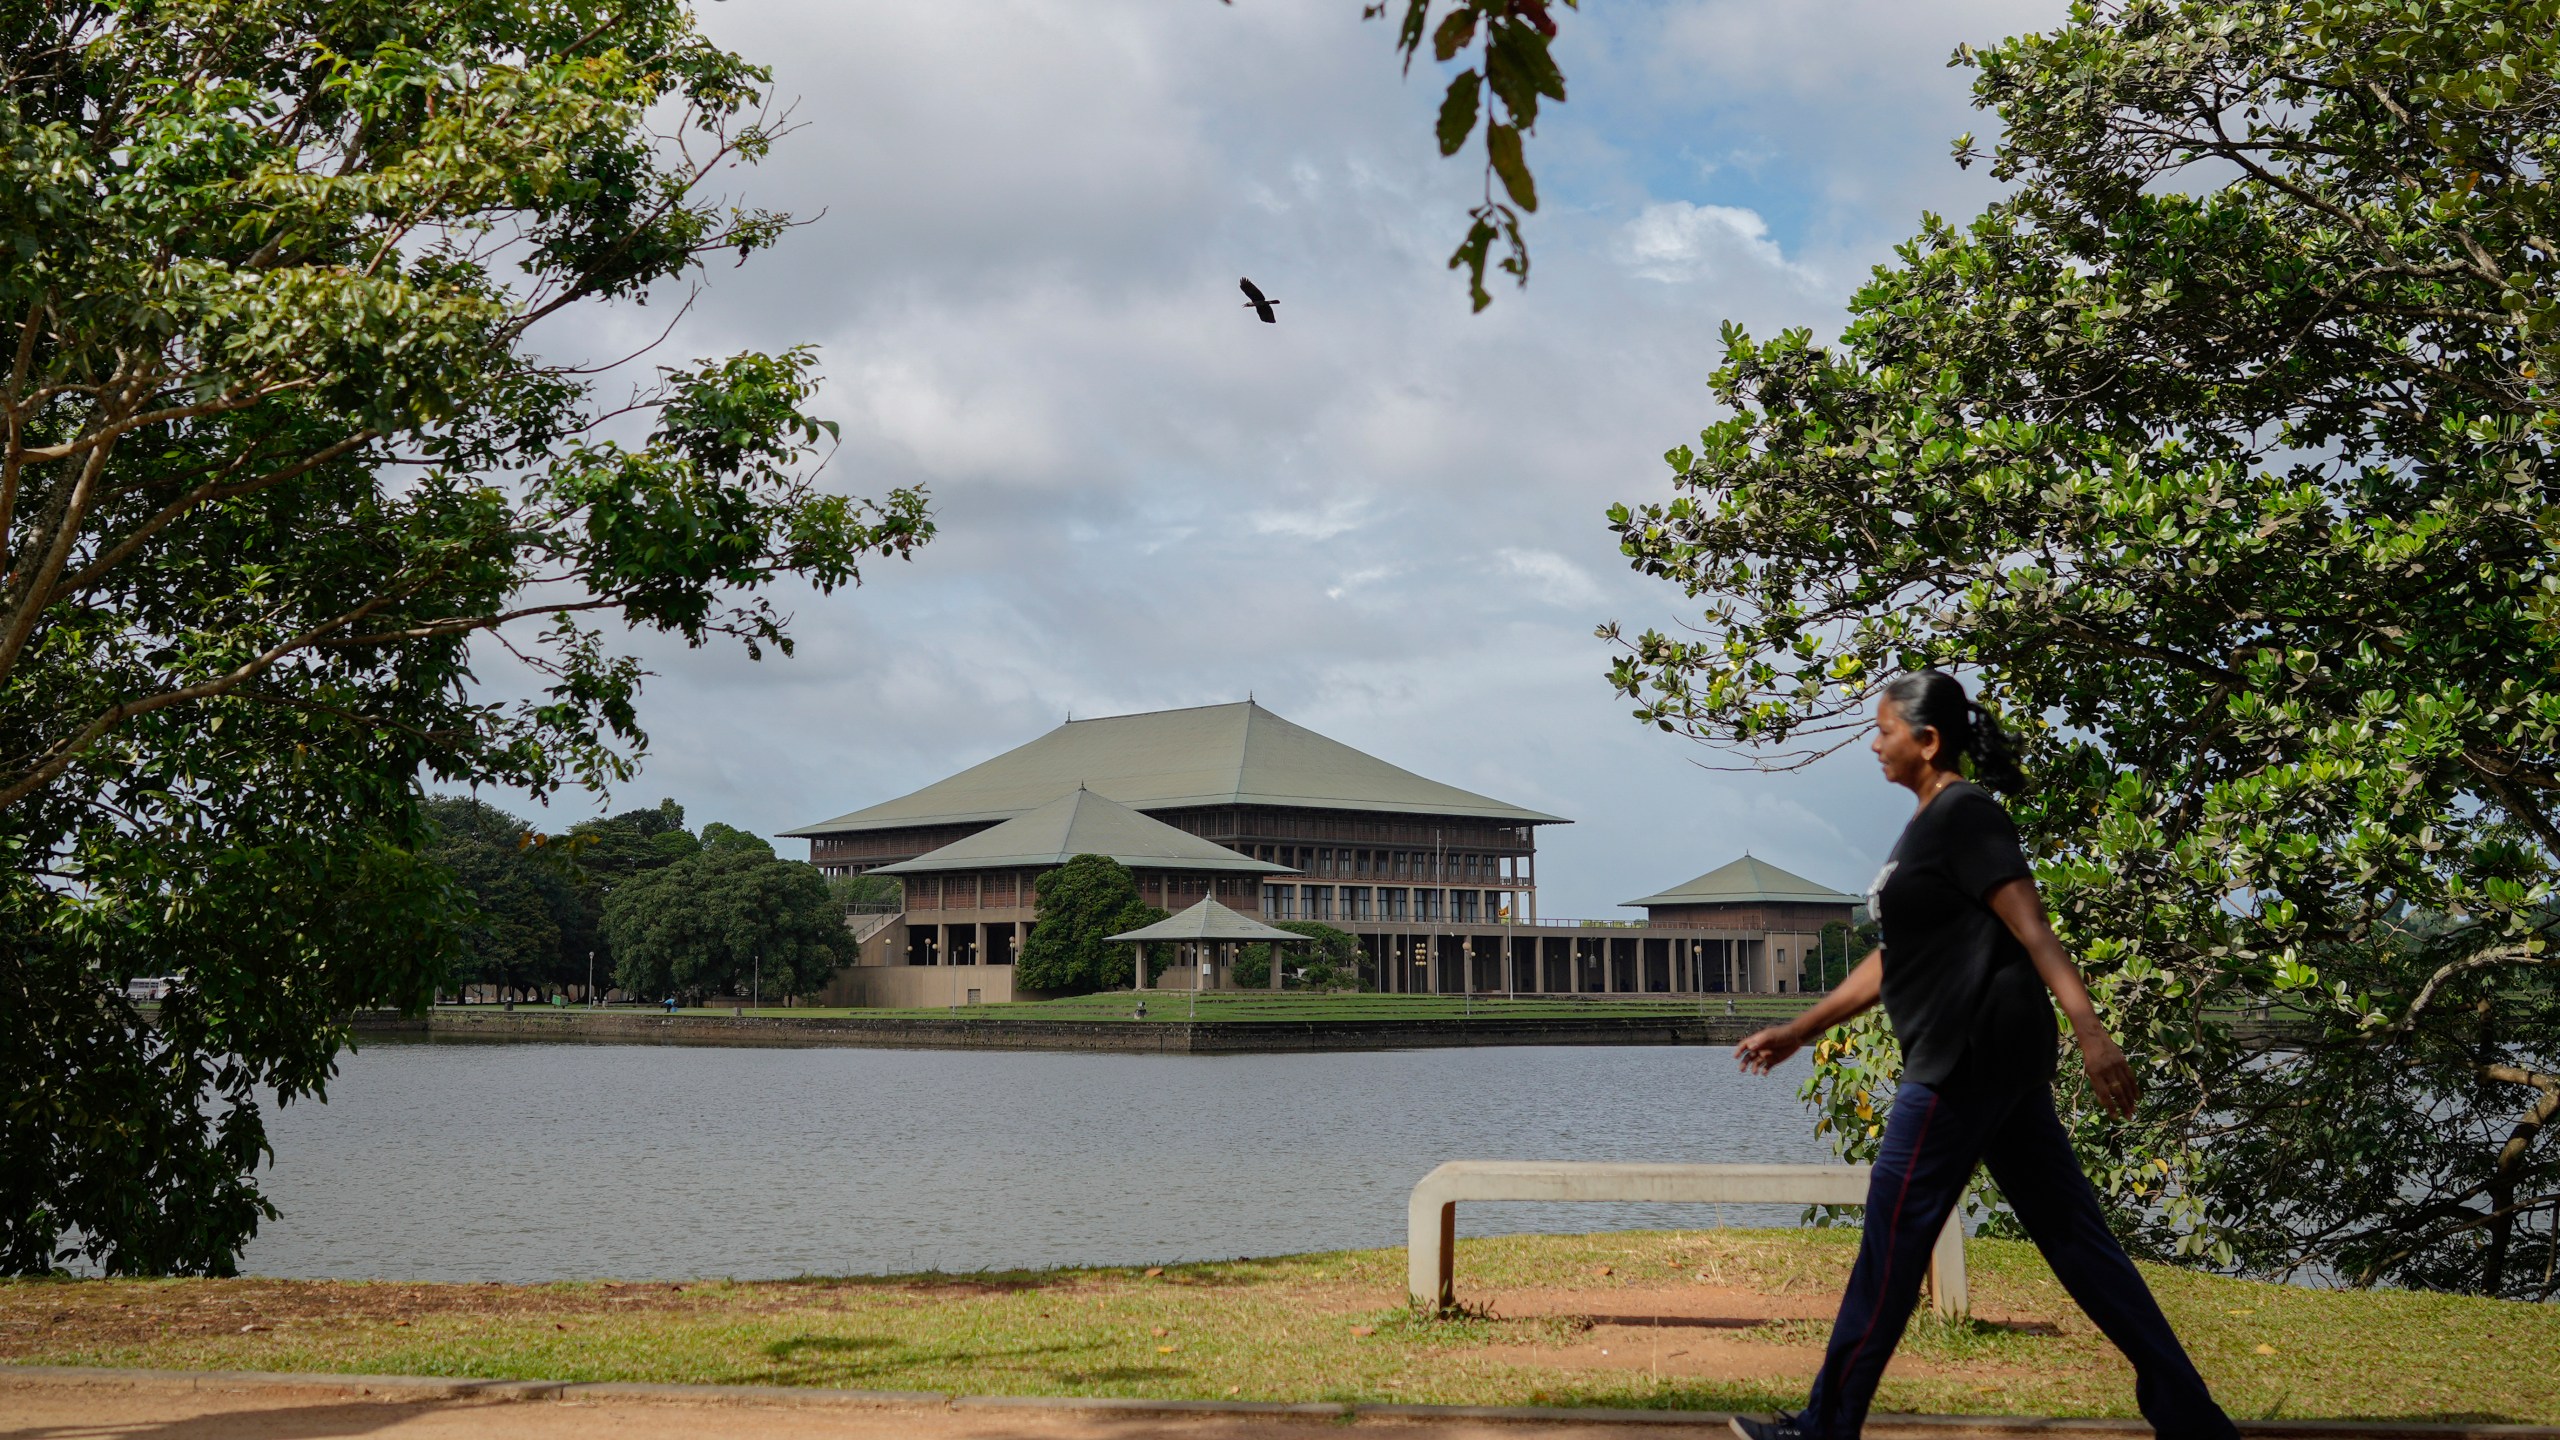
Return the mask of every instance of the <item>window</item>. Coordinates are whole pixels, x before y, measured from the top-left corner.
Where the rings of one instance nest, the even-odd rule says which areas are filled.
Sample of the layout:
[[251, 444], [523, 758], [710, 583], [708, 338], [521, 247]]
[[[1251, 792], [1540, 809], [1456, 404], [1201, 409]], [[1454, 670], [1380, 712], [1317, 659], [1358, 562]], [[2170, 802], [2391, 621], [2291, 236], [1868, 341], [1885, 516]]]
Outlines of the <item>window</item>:
[[1398, 879], [1409, 878], [1411, 871], [1411, 857], [1409, 852], [1398, 851], [1393, 856], [1393, 876]]
[[1473, 890], [1458, 891], [1457, 897], [1459, 904], [1459, 918], [1462, 922], [1473, 923], [1480, 919], [1481, 892]]
[[1306, 918], [1311, 920], [1328, 921], [1333, 918], [1333, 888], [1328, 886], [1304, 886], [1306, 905]]
[[1410, 892], [1402, 889], [1381, 890], [1380, 897], [1385, 918], [1399, 920], [1408, 919]]
[[1367, 887], [1344, 887], [1341, 893], [1343, 918], [1347, 920], [1369, 920], [1374, 918], [1372, 906], [1372, 891]]

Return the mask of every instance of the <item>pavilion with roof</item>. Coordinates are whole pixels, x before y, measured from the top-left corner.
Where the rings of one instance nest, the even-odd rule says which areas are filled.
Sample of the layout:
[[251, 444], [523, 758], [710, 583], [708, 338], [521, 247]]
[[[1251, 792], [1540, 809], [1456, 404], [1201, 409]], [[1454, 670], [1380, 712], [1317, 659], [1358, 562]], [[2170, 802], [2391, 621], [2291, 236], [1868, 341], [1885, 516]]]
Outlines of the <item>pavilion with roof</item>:
[[1750, 973], [1727, 976], [1727, 989], [1761, 991], [1790, 989], [1801, 962], [1819, 946], [1825, 926], [1851, 924], [1860, 899], [1785, 871], [1747, 853], [1743, 857], [1664, 891], [1622, 904], [1647, 910], [1648, 926], [1666, 928], [1713, 928], [1759, 932], [1764, 938], [1755, 957], [1745, 957], [1744, 964], [1758, 967]]

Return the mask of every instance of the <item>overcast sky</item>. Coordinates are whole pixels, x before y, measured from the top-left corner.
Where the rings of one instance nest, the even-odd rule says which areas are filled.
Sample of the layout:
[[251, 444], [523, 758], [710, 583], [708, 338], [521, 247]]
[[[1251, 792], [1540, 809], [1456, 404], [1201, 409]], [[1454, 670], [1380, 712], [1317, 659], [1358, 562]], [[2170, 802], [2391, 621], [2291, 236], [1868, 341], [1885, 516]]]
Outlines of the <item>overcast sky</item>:
[[[674, 358], [814, 342], [829, 380], [817, 409], [844, 427], [825, 482], [854, 493], [926, 485], [942, 534], [911, 563], [875, 566], [859, 590], [786, 597], [801, 646], [790, 660], [634, 639], [649, 665], [646, 769], [608, 808], [677, 798], [690, 813], [770, 834], [901, 794], [1078, 717], [1256, 698], [1284, 716], [1412, 770], [1575, 821], [1542, 833], [1542, 914], [1592, 917], [1750, 851], [1823, 883], [1860, 891], [1909, 808], [1860, 747], [1806, 773], [1719, 773], [1730, 758], [1635, 725], [1609, 687], [1598, 623], [1673, 624], [1683, 597], [1626, 571], [1603, 517], [1608, 504], [1668, 495], [1662, 452], [1716, 417], [1706, 386], [1720, 322], [1836, 331], [1848, 295], [1926, 210], [1968, 215], [1992, 192], [1946, 159], [1952, 136], [1993, 126], [1968, 106], [1970, 72], [1945, 68], [1952, 47], [2059, 22], [2059, 0], [1592, 1], [1558, 17], [1571, 103], [1545, 111], [1530, 150], [1545, 206], [1530, 222], [1533, 280], [1475, 316], [1444, 260], [1480, 187], [1480, 152], [1443, 162], [1429, 138], [1441, 80], [1399, 74], [1386, 29], [1337, 0], [728, 0], [703, 7], [713, 38], [770, 65], [802, 128], [730, 186], [752, 202], [823, 217], [740, 269], [718, 268], [665, 352]], [[667, 296], [648, 308], [588, 315], [542, 335], [548, 352], [610, 357], [665, 324]], [[1275, 327], [1241, 309], [1240, 274], [1284, 301]], [[573, 795], [541, 819], [561, 827], [598, 807]], [[521, 683], [492, 658], [491, 687]]]

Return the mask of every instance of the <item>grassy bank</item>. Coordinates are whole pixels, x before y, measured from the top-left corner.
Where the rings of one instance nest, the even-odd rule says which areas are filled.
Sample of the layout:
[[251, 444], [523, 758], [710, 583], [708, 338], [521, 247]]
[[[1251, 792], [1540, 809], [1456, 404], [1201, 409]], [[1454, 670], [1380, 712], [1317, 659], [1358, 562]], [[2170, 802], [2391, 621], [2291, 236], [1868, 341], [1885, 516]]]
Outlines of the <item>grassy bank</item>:
[[[756, 1383], [1026, 1394], [1764, 1409], [1801, 1400], [1856, 1238], [1849, 1231], [1711, 1231], [1474, 1240], [1460, 1244], [1461, 1293], [1484, 1308], [1467, 1319], [1420, 1321], [1401, 1306], [1401, 1249], [1166, 1267], [741, 1283], [508, 1286], [254, 1281], [25, 1281], [0, 1284], [0, 1356], [23, 1363], [339, 1371], [490, 1377]], [[2235, 1415], [2560, 1421], [2560, 1374], [2536, 1359], [2560, 1344], [2560, 1308], [2429, 1295], [2321, 1292], [2153, 1270], [2162, 1304]], [[1919, 1323], [1883, 1390], [1882, 1410], [2130, 1416], [2131, 1376], [2026, 1246], [1976, 1241], [1968, 1252], [1977, 1317], [1969, 1326]]]

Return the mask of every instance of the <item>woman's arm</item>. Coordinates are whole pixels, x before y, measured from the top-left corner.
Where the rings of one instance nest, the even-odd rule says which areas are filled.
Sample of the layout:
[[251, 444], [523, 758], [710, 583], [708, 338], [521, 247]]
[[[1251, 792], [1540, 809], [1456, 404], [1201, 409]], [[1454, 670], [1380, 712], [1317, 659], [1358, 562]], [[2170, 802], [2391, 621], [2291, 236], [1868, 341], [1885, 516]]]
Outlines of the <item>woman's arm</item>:
[[2059, 944], [2036, 886], [2031, 878], [2021, 877], [1992, 890], [1986, 901], [2026, 950], [2037, 971], [2056, 998], [2077, 1039], [2085, 1069], [2103, 1107], [2120, 1118], [2130, 1118], [2139, 1098], [2139, 1086], [2123, 1052], [2101, 1023], [2079, 971]]
[[1743, 1071], [1764, 1075], [1799, 1049], [1807, 1040], [1877, 1004], [1880, 998], [1881, 949], [1871, 951], [1834, 991], [1787, 1023], [1757, 1031], [1738, 1044], [1735, 1053]]

